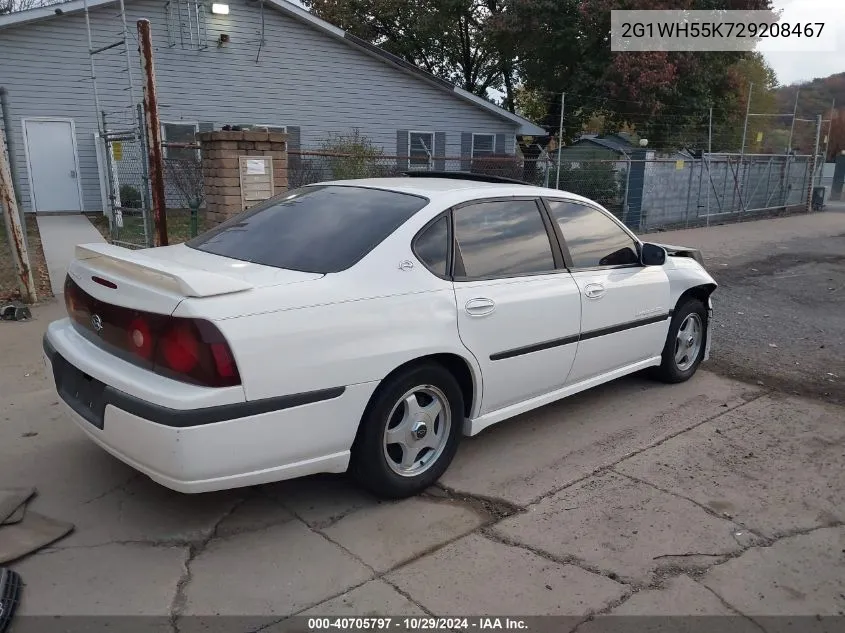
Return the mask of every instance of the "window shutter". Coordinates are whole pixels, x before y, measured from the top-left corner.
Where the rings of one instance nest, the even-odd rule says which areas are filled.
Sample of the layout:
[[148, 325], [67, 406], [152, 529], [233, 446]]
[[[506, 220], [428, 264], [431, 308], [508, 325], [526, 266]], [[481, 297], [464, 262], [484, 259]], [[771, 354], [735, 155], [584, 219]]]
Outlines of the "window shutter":
[[397, 158], [397, 170], [407, 170], [409, 165], [408, 159], [409, 155], [409, 134], [408, 130], [397, 130], [396, 154]]
[[445, 132], [435, 132], [434, 141], [434, 169], [440, 171], [444, 171], [446, 168], [445, 154], [446, 156], [446, 136]]
[[502, 155], [506, 153], [506, 134], [496, 134], [495, 137], [494, 153], [497, 155]]
[[463, 132], [461, 135], [461, 171], [471, 171], [472, 145], [472, 133]]

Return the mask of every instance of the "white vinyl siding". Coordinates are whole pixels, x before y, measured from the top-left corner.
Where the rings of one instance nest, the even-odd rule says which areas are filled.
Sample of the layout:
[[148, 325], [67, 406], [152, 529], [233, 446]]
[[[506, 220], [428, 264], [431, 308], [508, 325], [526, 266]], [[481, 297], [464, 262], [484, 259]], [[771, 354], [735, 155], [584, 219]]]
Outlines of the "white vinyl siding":
[[[268, 5], [264, 7], [265, 37], [260, 51], [255, 26], [260, 23], [260, 3], [229, 3], [230, 15], [207, 15], [209, 48], [197, 51], [168, 46], [163, 3], [157, 0], [127, 0], [126, 17], [130, 30], [128, 53], [133, 73], [135, 100], [140, 103], [143, 88], [134, 26], [139, 19], [151, 20], [161, 121], [200, 122], [202, 130], [250, 122], [257, 124], [283, 123], [293, 134], [298, 127], [301, 149], [317, 148], [332, 132], [347, 133], [354, 127], [391, 155], [396, 151], [396, 130], [415, 130], [445, 132], [447, 156], [459, 156], [461, 132], [515, 135], [516, 125], [417, 78]], [[84, 208], [89, 211], [102, 209], [95, 140], [99, 120], [94, 106], [84, 14], [78, 11], [0, 30], [0, 84], [8, 90], [9, 118], [23, 209], [31, 210], [21, 122], [24, 117], [66, 117], [75, 120]], [[124, 49], [120, 47], [96, 55], [99, 95], [110, 129], [127, 129], [136, 121], [136, 113], [129, 105]], [[122, 28], [116, 4], [90, 9], [93, 48], [109, 45]], [[222, 32], [230, 35], [229, 45], [218, 48], [215, 43]]]

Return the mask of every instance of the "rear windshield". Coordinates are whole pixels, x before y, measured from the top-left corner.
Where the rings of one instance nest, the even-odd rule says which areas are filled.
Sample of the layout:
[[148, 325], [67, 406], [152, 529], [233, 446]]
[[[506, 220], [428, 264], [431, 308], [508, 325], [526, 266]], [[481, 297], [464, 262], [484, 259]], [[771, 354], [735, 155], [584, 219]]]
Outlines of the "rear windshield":
[[323, 273], [339, 272], [355, 264], [396, 229], [427, 204], [428, 200], [422, 197], [389, 191], [350, 186], [327, 185], [303, 187], [265, 201], [188, 242], [188, 247], [231, 258], [281, 268], [306, 272]]

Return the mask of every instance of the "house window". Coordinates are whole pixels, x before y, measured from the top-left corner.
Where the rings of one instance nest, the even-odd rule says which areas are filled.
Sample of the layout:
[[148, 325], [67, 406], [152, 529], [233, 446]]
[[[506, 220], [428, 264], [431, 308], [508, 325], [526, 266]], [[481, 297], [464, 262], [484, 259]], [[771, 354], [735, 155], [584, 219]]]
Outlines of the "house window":
[[409, 169], [426, 170], [431, 168], [431, 160], [434, 150], [434, 134], [430, 132], [409, 132]]
[[473, 134], [472, 141], [472, 158], [486, 158], [494, 155], [495, 151], [495, 134]]
[[177, 160], [196, 160], [198, 157], [198, 150], [187, 147], [180, 147], [181, 144], [196, 144], [197, 123], [162, 123], [162, 138], [164, 142], [164, 152], [165, 158]]

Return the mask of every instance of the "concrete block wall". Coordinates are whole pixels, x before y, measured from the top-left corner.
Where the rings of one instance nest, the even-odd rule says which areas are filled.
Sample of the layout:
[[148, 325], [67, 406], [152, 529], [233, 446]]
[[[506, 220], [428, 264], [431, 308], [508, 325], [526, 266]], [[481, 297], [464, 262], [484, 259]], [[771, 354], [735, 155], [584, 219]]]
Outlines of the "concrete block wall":
[[274, 195], [288, 189], [287, 160], [287, 134], [261, 131], [216, 131], [201, 133], [198, 137], [201, 147], [203, 178], [205, 190], [206, 210], [206, 222], [208, 227], [212, 227], [243, 211], [239, 165], [239, 157], [244, 156], [269, 156], [273, 158]]

